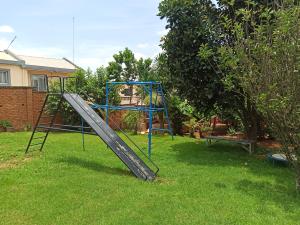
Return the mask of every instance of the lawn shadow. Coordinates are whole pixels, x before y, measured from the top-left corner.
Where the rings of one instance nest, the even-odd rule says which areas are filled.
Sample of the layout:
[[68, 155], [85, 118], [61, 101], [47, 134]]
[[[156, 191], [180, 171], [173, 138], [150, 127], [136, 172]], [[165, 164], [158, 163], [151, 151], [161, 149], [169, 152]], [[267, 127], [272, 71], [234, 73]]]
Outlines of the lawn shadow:
[[[223, 143], [217, 143], [211, 146], [207, 146], [204, 142], [196, 143], [192, 141], [189, 142], [172, 145], [172, 150], [175, 152], [177, 161], [185, 163], [188, 165], [198, 165], [210, 167], [246, 167], [249, 172], [257, 176], [257, 179], [251, 180], [252, 176], [241, 176], [236, 183], [229, 184], [236, 189], [247, 195], [255, 196], [263, 204], [269, 201], [272, 201], [279, 205], [285, 210], [295, 210], [300, 208], [300, 196], [296, 194], [295, 188], [293, 185], [293, 174], [289, 168], [279, 167], [275, 167], [263, 159], [258, 159], [256, 155], [250, 155], [238, 145]], [[225, 182], [224, 184], [215, 183], [215, 188], [226, 188]], [[273, 180], [276, 182], [271, 182]]]
[[211, 146], [208, 146], [202, 142], [198, 143], [193, 142], [189, 142], [172, 145], [172, 150], [176, 153], [176, 157], [178, 161], [183, 162], [188, 164], [201, 165], [205, 165], [228, 166], [232, 166], [236, 165], [238, 166], [242, 163], [249, 160], [249, 154], [240, 147], [236, 145], [230, 144], [217, 143]]
[[132, 173], [128, 170], [126, 170], [118, 168], [113, 168], [106, 166], [94, 161], [86, 160], [75, 157], [68, 157], [58, 161], [58, 162], [63, 163], [70, 164], [68, 165], [73, 165], [92, 170], [99, 172], [106, 173], [111, 175], [128, 176], [132, 176]]

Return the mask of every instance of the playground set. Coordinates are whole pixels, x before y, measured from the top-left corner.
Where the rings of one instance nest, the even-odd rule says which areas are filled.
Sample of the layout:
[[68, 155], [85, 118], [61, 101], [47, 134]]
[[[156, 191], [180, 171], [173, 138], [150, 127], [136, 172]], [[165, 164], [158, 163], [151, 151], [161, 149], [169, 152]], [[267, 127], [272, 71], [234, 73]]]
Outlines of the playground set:
[[[171, 125], [169, 118], [167, 107], [161, 82], [150, 81], [146, 82], [132, 81], [128, 82], [106, 82], [106, 104], [104, 105], [93, 104], [91, 108], [98, 109], [105, 109], [105, 115], [107, 125], [109, 120], [109, 110], [123, 110], [145, 112], [148, 116], [149, 121], [148, 136], [148, 156], [150, 159], [151, 155], [152, 143], [152, 139], [153, 131], [167, 132], [171, 135], [173, 140], [173, 135]], [[140, 100], [140, 105], [134, 106], [121, 106], [123, 105], [115, 106], [109, 104], [109, 95], [112, 88], [116, 86], [121, 86], [119, 85], [136, 86], [140, 86], [143, 92], [142, 96], [148, 95], [150, 100], [149, 106], [142, 105], [142, 100]], [[153, 128], [153, 119], [154, 113], [164, 112], [164, 118], [167, 122], [168, 126], [167, 128], [161, 127], [163, 128]], [[159, 97], [162, 103], [158, 104], [158, 101]]]
[[[49, 81], [47, 76], [46, 80], [47, 84], [47, 94], [42, 108], [33, 130], [32, 134], [26, 149], [26, 153], [30, 150], [38, 150], [42, 151], [50, 131], [64, 131], [81, 133], [84, 147], [84, 134], [96, 135], [102, 140], [129, 169], [137, 177], [144, 180], [154, 180], [159, 170], [158, 166], [151, 160], [152, 133], [155, 129], [161, 132], [168, 132], [173, 137], [172, 131], [168, 115], [167, 107], [161, 83], [152, 81], [146, 82], [138, 82], [134, 81], [128, 82], [106, 82], [106, 105], [99, 105], [96, 103], [88, 103], [80, 96], [89, 97], [83, 93], [75, 93], [67, 90], [66, 86], [68, 80], [77, 78], [73, 77], [51, 77], [51, 79], [57, 79], [59, 84], [59, 90], [55, 91], [49, 90]], [[109, 110], [131, 110], [144, 112], [148, 115], [149, 119], [148, 148], [148, 155], [120, 128], [117, 129], [128, 139], [129, 146], [109, 125]], [[150, 104], [147, 106], [143, 105], [137, 106], [117, 106], [109, 105], [109, 95], [111, 88], [116, 85], [140, 85], [150, 98]], [[81, 118], [81, 125], [79, 126], [60, 124], [55, 124], [59, 112], [62, 108], [63, 102], [67, 102]], [[152, 118], [156, 112], [163, 112], [164, 116], [168, 123], [168, 128], [152, 128]], [[58, 101], [56, 108], [52, 114], [47, 111], [47, 106], [49, 99], [54, 96], [57, 97]], [[94, 110], [105, 109], [105, 120]], [[162, 102], [161, 107], [157, 106], [157, 98], [161, 98]], [[153, 93], [155, 93], [155, 101], [152, 102]], [[47, 119], [50, 122], [44, 123], [42, 120]]]

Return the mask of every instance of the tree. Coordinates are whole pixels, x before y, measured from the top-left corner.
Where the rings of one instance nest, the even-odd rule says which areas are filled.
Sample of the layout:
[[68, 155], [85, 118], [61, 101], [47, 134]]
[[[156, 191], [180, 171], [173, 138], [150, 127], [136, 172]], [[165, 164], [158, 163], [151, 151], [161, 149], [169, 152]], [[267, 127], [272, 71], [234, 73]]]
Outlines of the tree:
[[[174, 81], [174, 85], [182, 99], [186, 99], [199, 111], [204, 112], [208, 115], [215, 111], [221, 112], [221, 117], [226, 118], [232, 118], [237, 116], [241, 119], [247, 138], [256, 140], [258, 131], [260, 127], [260, 117], [251, 101], [237, 80], [231, 80], [232, 85], [228, 88], [228, 79], [227, 75], [230, 71], [230, 67], [219, 68], [223, 65], [219, 50], [222, 46], [227, 44], [231, 45], [235, 42], [231, 34], [231, 30], [227, 29], [226, 22], [237, 11], [246, 7], [245, 1], [220, 1], [220, 8], [215, 7], [209, 0], [182, 1], [178, 0], [165, 0], [160, 3], [159, 9], [161, 18], [166, 18], [168, 33], [163, 39], [162, 46], [165, 51], [167, 58], [167, 63]], [[211, 50], [209, 55], [205, 55], [207, 49]]]
[[136, 65], [138, 77], [139, 82], [140, 81], [153, 81], [157, 80], [156, 74], [152, 67], [152, 64], [153, 62], [151, 58], [145, 58], [147, 59], [139, 58], [141, 59], [137, 60]]
[[127, 127], [129, 129], [133, 130], [133, 134], [136, 135], [138, 134], [138, 125], [140, 121], [141, 117], [141, 112], [135, 111], [127, 111], [125, 115], [123, 116], [123, 120]]
[[[105, 88], [108, 77], [106, 69], [101, 67], [96, 70], [96, 73], [94, 73], [89, 69], [87, 70], [79, 69], [72, 74], [77, 78], [67, 80], [65, 89], [70, 92], [74, 92], [80, 94], [85, 100], [96, 103], [101, 105], [105, 105], [105, 99], [106, 93]], [[62, 106], [61, 115], [64, 122], [68, 124], [80, 124], [80, 118], [78, 115], [67, 102], [63, 102], [61, 108]], [[59, 101], [59, 97], [50, 95], [49, 98], [49, 102], [47, 106], [47, 110], [51, 115], [56, 109]], [[110, 101], [114, 104], [118, 104], [120, 101], [119, 96], [116, 89], [112, 89], [110, 92]], [[50, 86], [50, 90], [58, 92], [60, 91], [59, 83], [53, 81]]]
[[162, 39], [162, 47], [167, 57], [167, 63], [174, 81], [174, 85], [178, 91], [179, 95], [187, 99], [200, 110], [210, 110], [222, 94], [223, 90], [219, 75], [214, 72], [212, 68], [203, 63], [198, 56], [199, 47], [204, 43], [209, 43], [213, 46], [216, 39], [211, 31], [216, 30], [215, 25], [217, 21], [218, 11], [209, 0], [186, 1], [174, 0], [163, 0], [159, 6], [159, 16], [163, 19], [167, 19], [167, 24], [166, 28], [170, 30], [167, 35]]
[[120, 81], [132, 81], [137, 79], [138, 78], [137, 69], [137, 61], [132, 51], [127, 48], [126, 47], [124, 51], [119, 51], [119, 53], [114, 55], [113, 54], [114, 61], [110, 62], [107, 68], [107, 71], [109, 75], [109, 79], [111, 80]]
[[[210, 113], [217, 105], [230, 110], [238, 108], [240, 100], [234, 92], [226, 90], [222, 81], [223, 74], [198, 56], [199, 47], [204, 44], [208, 45], [215, 51], [221, 45], [220, 40], [219, 11], [209, 0], [184, 1], [176, 0], [165, 0], [160, 3], [159, 10], [159, 15], [163, 18], [167, 18], [167, 24], [166, 28], [170, 30], [167, 35], [163, 38], [162, 47], [165, 51], [167, 59], [167, 64], [172, 75], [173, 85], [182, 99], [186, 99], [199, 111]], [[210, 58], [211, 61], [216, 60], [218, 58]]]
[[[226, 63], [231, 66], [232, 76], [236, 77], [247, 94], [257, 109], [265, 119], [273, 135], [282, 145], [282, 150], [294, 167], [296, 172], [296, 188], [300, 191], [300, 128], [299, 124], [300, 120], [300, 45], [300, 6], [292, 1], [287, 1], [262, 9], [251, 9], [251, 8], [236, 12], [243, 20], [238, 21], [234, 20], [231, 24], [235, 39], [234, 45], [224, 47], [222, 51]], [[250, 27], [253, 31], [249, 33], [246, 27]]]
[[[149, 58], [145, 59], [141, 58], [138, 61], [135, 57], [133, 52], [127, 48], [124, 49], [126, 50], [118, 52], [118, 54], [113, 55], [114, 61], [110, 62], [109, 63], [108, 67], [106, 68], [109, 76], [109, 79], [115, 81], [134, 81], [138, 80], [143, 81], [148, 81], [154, 79], [153, 74], [154, 74], [151, 67], [153, 61]], [[130, 93], [133, 93], [133, 87], [129, 85], [130, 91]], [[130, 104], [132, 100], [132, 94], [130, 97]]]

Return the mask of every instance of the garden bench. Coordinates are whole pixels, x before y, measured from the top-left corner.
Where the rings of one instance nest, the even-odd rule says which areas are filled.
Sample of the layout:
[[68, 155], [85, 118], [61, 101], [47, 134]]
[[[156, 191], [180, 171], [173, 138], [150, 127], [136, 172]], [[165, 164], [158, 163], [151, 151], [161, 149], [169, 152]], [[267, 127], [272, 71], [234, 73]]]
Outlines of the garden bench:
[[219, 141], [225, 141], [234, 143], [239, 144], [241, 145], [243, 149], [244, 149], [251, 154], [254, 152], [255, 145], [255, 141], [251, 140], [239, 139], [231, 139], [226, 137], [216, 136], [208, 136], [207, 138], [206, 136], [206, 141], [207, 145], [211, 145], [214, 140], [214, 144], [215, 143]]

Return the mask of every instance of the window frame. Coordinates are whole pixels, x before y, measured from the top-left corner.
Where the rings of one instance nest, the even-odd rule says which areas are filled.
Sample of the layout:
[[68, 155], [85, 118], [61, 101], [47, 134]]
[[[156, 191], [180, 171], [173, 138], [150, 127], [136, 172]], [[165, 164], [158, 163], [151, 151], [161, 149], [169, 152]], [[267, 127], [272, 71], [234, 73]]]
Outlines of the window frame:
[[[31, 86], [34, 91], [39, 92], [46, 92], [47, 90], [47, 78], [46, 80], [47, 75], [43, 74], [31, 74]], [[39, 80], [40, 79], [43, 78], [44, 82], [44, 89], [41, 89], [39, 83], [40, 85]], [[38, 84], [36, 88], [34, 85], [34, 81], [37, 81], [37, 85]]]
[[1, 69], [0, 67], [0, 72], [7, 72], [7, 83], [0, 83], [0, 87], [12, 86], [11, 85], [11, 77], [10, 70], [8, 69]]

